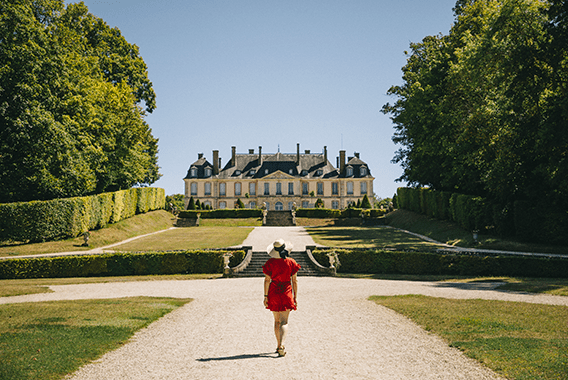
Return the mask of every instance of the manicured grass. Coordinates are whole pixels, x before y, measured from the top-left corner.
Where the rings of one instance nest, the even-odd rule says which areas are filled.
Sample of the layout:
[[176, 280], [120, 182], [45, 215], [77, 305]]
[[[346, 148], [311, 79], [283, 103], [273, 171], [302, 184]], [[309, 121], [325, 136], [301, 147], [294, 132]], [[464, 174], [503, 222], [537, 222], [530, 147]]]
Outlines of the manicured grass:
[[390, 308], [408, 317], [427, 330], [445, 339], [450, 345], [458, 348], [470, 357], [474, 358], [495, 371], [511, 379], [566, 379], [568, 374], [568, 307], [499, 301], [475, 300], [453, 300], [415, 295], [388, 297], [370, 297], [376, 303]]
[[50, 278], [30, 279], [0, 280], [0, 297], [5, 297], [28, 294], [51, 292], [47, 286], [54, 285], [83, 284], [98, 283], [121, 282], [144, 281], [190, 280], [199, 279], [214, 279], [221, 278], [223, 274], [178, 274], [174, 275], [161, 275], [139, 276], [107, 277], [92, 277], [70, 278]]
[[127, 342], [135, 332], [175, 309], [189, 302], [189, 299], [137, 297], [123, 299], [64, 301], [0, 305], [0, 379], [8, 380], [62, 379], [82, 366], [100, 357], [106, 352], [117, 348]]
[[82, 247], [83, 241], [82, 237], [64, 240], [30, 244], [16, 243], [0, 243], [0, 256], [9, 256], [28, 255], [57, 252], [62, 252], [83, 251], [112, 244], [136, 236], [166, 229], [172, 227], [175, 220], [171, 214], [163, 210], [157, 210], [145, 214], [141, 214], [114, 224], [109, 225], [105, 228], [98, 230], [91, 231], [91, 235], [89, 241], [89, 247]]
[[369, 248], [390, 249], [405, 250], [410, 249], [417, 250], [426, 249], [431, 250], [442, 247], [442, 246], [431, 243], [414, 236], [395, 229], [381, 226], [374, 227], [310, 227], [306, 229], [316, 243], [331, 247], [358, 248]]
[[229, 219], [200, 219], [200, 227], [210, 227], [217, 226], [228, 227], [251, 226], [262, 226], [262, 219], [256, 218], [233, 218]]
[[435, 219], [406, 210], [395, 210], [394, 212], [387, 214], [386, 219], [388, 225], [417, 233], [431, 238], [437, 241], [448, 244], [463, 247], [470, 247], [486, 249], [527, 252], [562, 254], [568, 254], [568, 247], [556, 246], [550, 246], [539, 244], [533, 244], [521, 242], [511, 238], [506, 239], [494, 236], [483, 234], [479, 234], [479, 243], [475, 244], [473, 240], [473, 235], [471, 231], [467, 231], [456, 225], [448, 221], [443, 221]]
[[122, 244], [111, 248], [117, 251], [154, 251], [177, 250], [195, 249], [218, 248], [224, 248], [241, 244], [246, 238], [253, 228], [241, 227], [190, 227], [186, 228], [178, 228], [161, 233], [140, 238], [128, 243]]

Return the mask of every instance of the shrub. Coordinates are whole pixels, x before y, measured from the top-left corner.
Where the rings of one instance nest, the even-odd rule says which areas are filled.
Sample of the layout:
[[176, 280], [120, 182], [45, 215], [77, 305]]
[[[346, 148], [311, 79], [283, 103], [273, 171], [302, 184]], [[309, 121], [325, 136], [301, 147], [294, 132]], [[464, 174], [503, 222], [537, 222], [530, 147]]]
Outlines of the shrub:
[[[155, 252], [141, 253], [119, 253], [95, 255], [89, 255], [67, 256], [50, 258], [46, 257], [26, 259], [8, 259], [0, 261], [0, 279], [52, 278], [102, 276], [149, 275], [166, 274], [203, 273], [222, 273], [224, 265], [223, 255], [229, 251], [215, 250], [193, 250], [191, 251]], [[230, 266], [235, 266], [244, 259], [244, 250], [232, 251], [233, 255], [230, 261]]]
[[251, 209], [240, 208], [236, 209], [220, 209], [208, 211], [209, 210], [184, 210], [179, 213], [179, 218], [197, 219], [197, 214], [201, 214], [201, 219], [212, 219], [235, 218], [257, 218], [263, 217], [262, 210], [258, 209]]

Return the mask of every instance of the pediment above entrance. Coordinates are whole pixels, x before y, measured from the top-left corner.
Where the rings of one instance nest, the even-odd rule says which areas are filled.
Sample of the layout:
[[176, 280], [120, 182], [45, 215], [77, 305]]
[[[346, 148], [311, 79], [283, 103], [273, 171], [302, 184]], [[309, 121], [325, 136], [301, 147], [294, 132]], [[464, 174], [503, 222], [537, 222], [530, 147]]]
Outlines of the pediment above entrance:
[[279, 170], [275, 172], [270, 174], [263, 177], [265, 179], [294, 179], [295, 177], [286, 173], [283, 172]]

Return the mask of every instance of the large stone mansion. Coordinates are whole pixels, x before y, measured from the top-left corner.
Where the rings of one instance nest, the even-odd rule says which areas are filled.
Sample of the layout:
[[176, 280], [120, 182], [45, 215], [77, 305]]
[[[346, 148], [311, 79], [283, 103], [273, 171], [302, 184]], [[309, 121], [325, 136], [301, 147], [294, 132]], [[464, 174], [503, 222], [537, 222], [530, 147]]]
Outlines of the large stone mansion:
[[373, 178], [367, 164], [361, 160], [358, 153], [346, 159], [345, 150], [340, 150], [336, 168], [328, 161], [327, 146], [322, 153], [311, 153], [308, 149], [300, 154], [300, 144], [297, 144], [297, 152], [292, 154], [263, 154], [261, 146], [257, 152], [250, 148], [247, 154], [236, 153], [236, 147], [232, 147], [231, 160], [222, 168], [218, 150], [212, 150], [212, 164], [200, 152], [197, 159], [190, 167], [185, 178], [185, 205], [187, 206], [191, 197], [215, 209], [234, 208], [239, 198], [247, 208], [262, 207], [265, 203], [268, 210], [288, 210], [294, 207], [313, 208], [318, 197], [322, 200], [325, 208], [338, 209], [346, 208], [350, 203], [362, 199], [366, 193], [370, 197], [373, 193]]

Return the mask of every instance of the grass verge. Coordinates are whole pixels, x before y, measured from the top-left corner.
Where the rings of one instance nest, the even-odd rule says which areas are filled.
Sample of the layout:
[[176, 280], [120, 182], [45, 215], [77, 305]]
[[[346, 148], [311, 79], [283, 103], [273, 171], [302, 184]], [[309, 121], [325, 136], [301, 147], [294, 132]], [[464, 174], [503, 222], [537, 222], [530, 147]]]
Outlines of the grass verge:
[[376, 227], [307, 227], [306, 229], [315, 242], [330, 247], [359, 248], [370, 248], [387, 249], [406, 250], [410, 249], [414, 250], [418, 250], [442, 248], [442, 246], [426, 241], [414, 236], [392, 228], [378, 226]]
[[473, 236], [471, 231], [467, 231], [456, 225], [448, 221], [438, 220], [406, 210], [397, 210], [386, 215], [387, 224], [391, 226], [411, 231], [431, 238], [437, 241], [448, 244], [461, 247], [471, 247], [483, 249], [543, 253], [562, 254], [568, 254], [568, 247], [556, 246], [550, 246], [538, 244], [525, 243], [511, 239], [505, 239], [494, 236], [482, 234], [479, 235], [479, 243], [474, 243]]
[[242, 227], [251, 226], [253, 227], [258, 226], [262, 226], [262, 219], [256, 218], [229, 218], [225, 219], [200, 219], [200, 227], [212, 227], [216, 226], [223, 227]]
[[197, 279], [214, 279], [221, 278], [223, 274], [177, 274], [175, 275], [160, 275], [138, 276], [104, 277], [59, 278], [24, 279], [6, 280], [0, 280], [0, 297], [5, 297], [21, 295], [51, 292], [48, 286], [55, 285], [82, 284], [98, 283], [121, 282], [146, 281], [192, 280]]
[[118, 251], [128, 251], [132, 252], [145, 251], [155, 251], [178, 250], [215, 248], [222, 248], [239, 245], [244, 241], [253, 228], [239, 227], [205, 227], [180, 228], [174, 229], [157, 234], [140, 238], [130, 242], [113, 247], [112, 249]]
[[163, 210], [159, 210], [137, 215], [133, 217], [108, 226], [102, 229], [91, 231], [89, 242], [90, 247], [83, 247], [83, 238], [79, 237], [66, 240], [27, 244], [21, 243], [12, 243], [4, 242], [0, 243], [0, 257], [38, 254], [45, 253], [83, 251], [112, 244], [136, 236], [166, 229], [172, 227], [174, 222], [173, 215]]
[[462, 351], [468, 356], [477, 360], [498, 373], [512, 379], [566, 379], [568, 369], [568, 307], [511, 302], [480, 300], [454, 300], [416, 295], [405, 296], [383, 297], [373, 296], [371, 300], [406, 316], [425, 329], [441, 337]]
[[106, 352], [117, 348], [127, 342], [135, 332], [166, 314], [190, 301], [186, 299], [138, 297], [122, 299], [65, 301], [0, 305], [0, 378], [6, 380], [61, 379], [86, 364], [100, 357]]

